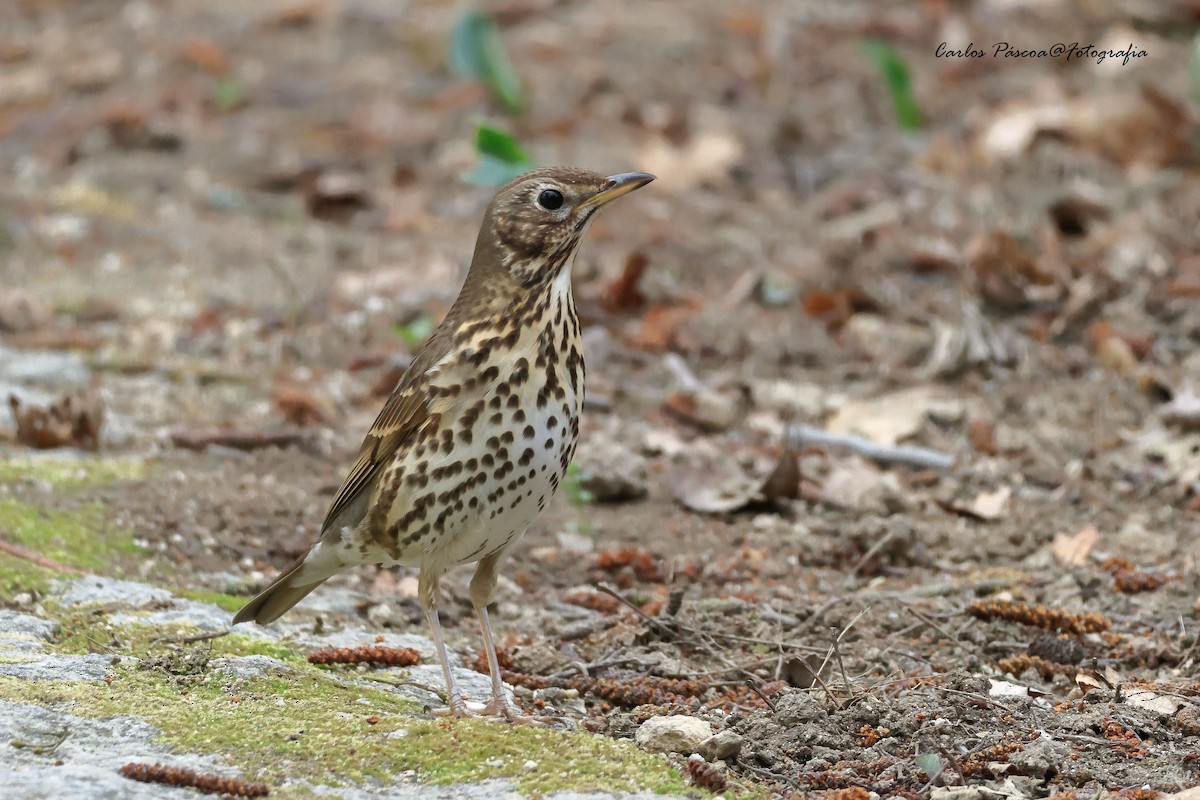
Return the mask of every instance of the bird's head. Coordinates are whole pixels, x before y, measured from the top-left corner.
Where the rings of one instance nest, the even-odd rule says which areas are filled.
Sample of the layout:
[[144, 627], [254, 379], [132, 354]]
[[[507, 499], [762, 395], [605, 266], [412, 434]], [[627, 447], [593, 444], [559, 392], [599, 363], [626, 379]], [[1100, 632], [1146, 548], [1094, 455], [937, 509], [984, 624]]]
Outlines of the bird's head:
[[582, 169], [556, 167], [536, 170], [523, 174], [501, 188], [489, 206], [484, 219], [472, 269], [500, 270], [521, 286], [533, 287], [552, 279], [568, 264], [595, 212], [608, 203], [654, 180], [653, 174], [635, 172], [606, 176]]

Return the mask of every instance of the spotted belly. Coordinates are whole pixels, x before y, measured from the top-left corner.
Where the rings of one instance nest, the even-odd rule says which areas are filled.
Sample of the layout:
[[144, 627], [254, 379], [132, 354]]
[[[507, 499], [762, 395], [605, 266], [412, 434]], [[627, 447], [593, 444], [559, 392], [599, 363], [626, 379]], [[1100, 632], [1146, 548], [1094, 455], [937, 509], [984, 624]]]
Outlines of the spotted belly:
[[505, 392], [498, 388], [460, 413], [441, 417], [438, 432], [429, 432], [426, 443], [415, 448], [384, 475], [380, 488], [392, 497], [381, 531], [374, 536], [385, 557], [379, 560], [413, 566], [448, 566], [476, 561], [515, 542], [552, 498], [573, 456], [578, 436], [579, 401], [573, 392], [549, 401], [541, 391]]

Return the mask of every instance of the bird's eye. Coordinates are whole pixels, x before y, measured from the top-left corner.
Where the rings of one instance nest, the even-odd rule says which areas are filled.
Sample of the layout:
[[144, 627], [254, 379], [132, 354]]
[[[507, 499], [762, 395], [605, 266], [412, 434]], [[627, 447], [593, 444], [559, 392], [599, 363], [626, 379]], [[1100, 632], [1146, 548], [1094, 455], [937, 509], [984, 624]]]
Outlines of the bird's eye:
[[546, 189], [541, 191], [537, 198], [538, 205], [547, 210], [556, 210], [562, 207], [564, 201], [564, 197], [562, 193], [553, 189]]

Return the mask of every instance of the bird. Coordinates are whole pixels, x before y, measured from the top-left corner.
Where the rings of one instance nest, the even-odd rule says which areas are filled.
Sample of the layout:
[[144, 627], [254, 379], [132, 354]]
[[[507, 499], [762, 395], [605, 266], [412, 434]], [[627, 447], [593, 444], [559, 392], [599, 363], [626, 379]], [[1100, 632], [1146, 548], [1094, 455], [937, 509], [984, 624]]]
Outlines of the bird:
[[363, 564], [400, 565], [418, 568], [418, 599], [429, 626], [446, 683], [448, 716], [472, 716], [450, 667], [438, 612], [440, 579], [451, 567], [477, 562], [468, 593], [478, 618], [491, 679], [492, 698], [478, 713], [500, 715], [512, 722], [529, 720], [518, 713], [504, 693], [488, 609], [503, 561], [555, 493], [572, 460], [577, 442], [584, 391], [585, 366], [570, 274], [582, 238], [598, 209], [656, 179], [644, 171], [606, 175], [578, 168], [554, 167], [525, 172], [500, 188], [486, 209], [467, 275], [458, 296], [442, 322], [418, 350], [363, 441], [357, 457], [333, 499], [315, 543], [234, 616], [233, 622], [272, 623], [331, 576]]

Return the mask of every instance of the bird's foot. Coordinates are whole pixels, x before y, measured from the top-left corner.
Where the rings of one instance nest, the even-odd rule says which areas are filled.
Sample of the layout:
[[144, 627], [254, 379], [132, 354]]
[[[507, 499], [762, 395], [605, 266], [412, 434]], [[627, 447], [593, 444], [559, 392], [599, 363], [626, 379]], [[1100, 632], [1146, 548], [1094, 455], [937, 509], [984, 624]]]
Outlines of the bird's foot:
[[[470, 708], [465, 698], [461, 694], [454, 693], [449, 696], [447, 707], [435, 709], [429, 711], [433, 716], [438, 717], [471, 718], [480, 716], [481, 711], [477, 711]], [[487, 707], [482, 705], [481, 710]]]
[[549, 723], [538, 717], [522, 715], [504, 696], [497, 696], [487, 703], [479, 713], [483, 715], [503, 717], [507, 722], [514, 724], [525, 724], [539, 726], [544, 726]]

